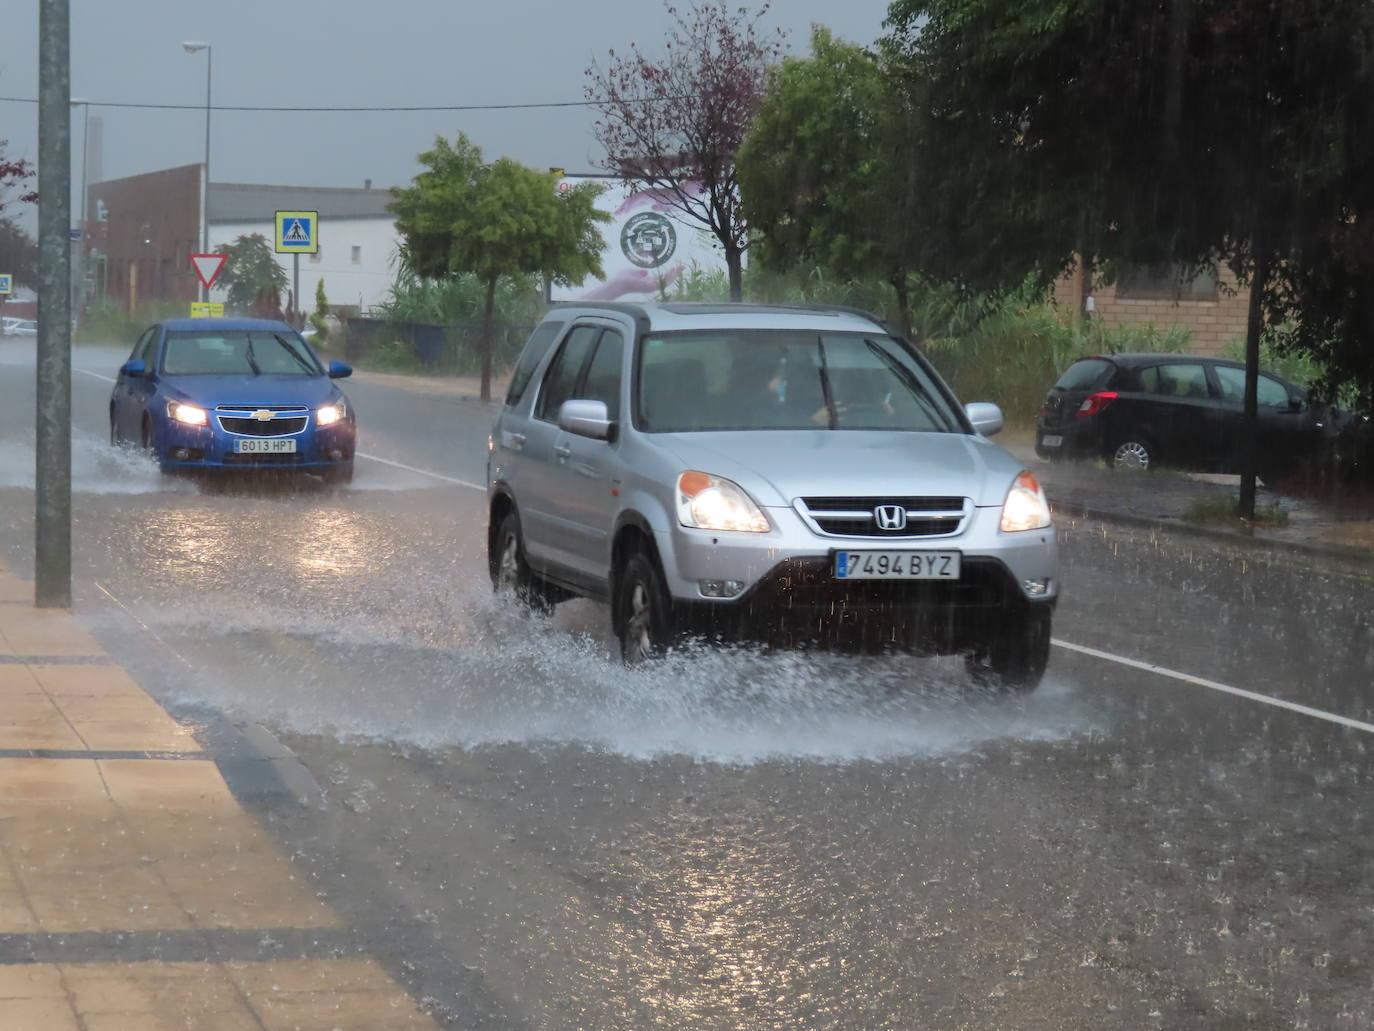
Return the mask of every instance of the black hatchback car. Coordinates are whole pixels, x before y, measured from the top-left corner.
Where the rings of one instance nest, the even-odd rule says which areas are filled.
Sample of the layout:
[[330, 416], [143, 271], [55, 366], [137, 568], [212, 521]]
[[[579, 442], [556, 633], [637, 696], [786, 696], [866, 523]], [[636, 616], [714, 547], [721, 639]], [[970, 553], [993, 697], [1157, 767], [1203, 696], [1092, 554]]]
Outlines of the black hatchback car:
[[[1089, 356], [1075, 361], [1052, 387], [1039, 413], [1035, 451], [1043, 458], [1102, 458], [1119, 469], [1144, 471], [1161, 465], [1211, 472], [1238, 473], [1242, 442], [1245, 365], [1222, 359], [1163, 353], [1133, 353]], [[1309, 406], [1301, 389], [1269, 373], [1261, 373], [1258, 385], [1258, 450], [1261, 478], [1270, 481], [1287, 475], [1320, 451], [1326, 432], [1325, 410]]]

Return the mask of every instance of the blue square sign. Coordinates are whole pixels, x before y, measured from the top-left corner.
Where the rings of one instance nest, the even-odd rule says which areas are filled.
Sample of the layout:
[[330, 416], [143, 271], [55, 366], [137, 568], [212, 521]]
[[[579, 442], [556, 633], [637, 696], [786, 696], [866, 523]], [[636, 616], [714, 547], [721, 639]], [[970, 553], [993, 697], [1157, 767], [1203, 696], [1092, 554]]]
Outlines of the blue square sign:
[[0, 295], [7, 295], [12, 293], [13, 282], [11, 274], [0, 274]]

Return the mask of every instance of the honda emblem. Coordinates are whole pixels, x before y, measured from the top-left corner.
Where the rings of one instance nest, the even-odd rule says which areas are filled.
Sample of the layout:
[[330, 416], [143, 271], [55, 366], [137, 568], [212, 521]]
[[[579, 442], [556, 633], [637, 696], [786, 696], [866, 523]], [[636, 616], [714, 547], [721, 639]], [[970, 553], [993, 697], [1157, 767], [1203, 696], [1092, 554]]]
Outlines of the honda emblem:
[[907, 514], [903, 505], [880, 505], [874, 509], [874, 516], [878, 529], [885, 531], [899, 531], [905, 529], [907, 524]]

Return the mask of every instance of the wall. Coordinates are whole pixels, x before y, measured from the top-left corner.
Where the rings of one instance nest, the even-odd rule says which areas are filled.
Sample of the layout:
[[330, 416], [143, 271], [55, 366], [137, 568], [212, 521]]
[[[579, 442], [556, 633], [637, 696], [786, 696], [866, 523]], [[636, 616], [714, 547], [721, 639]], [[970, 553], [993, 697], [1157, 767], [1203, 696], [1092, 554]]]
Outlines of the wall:
[[[1222, 269], [1215, 301], [1194, 300], [1142, 299], [1118, 296], [1118, 288], [1114, 285], [1095, 284], [1092, 294], [1095, 304], [1094, 318], [1109, 326], [1153, 324], [1161, 328], [1176, 325], [1190, 330], [1190, 351], [1202, 355], [1221, 355], [1229, 342], [1245, 337], [1248, 313], [1248, 293], [1239, 287], [1230, 269]], [[1076, 277], [1072, 272], [1056, 283], [1053, 300], [1061, 309], [1076, 310], [1078, 303]]]
[[[188, 257], [199, 250], [199, 221], [201, 166], [197, 164], [92, 184], [89, 188], [88, 217], [88, 247], [107, 255], [105, 288], [107, 295], [125, 308], [151, 300], [195, 300], [199, 286]], [[98, 201], [105, 205], [106, 221], [97, 221]]]
[[[360, 307], [363, 311], [387, 298], [393, 281], [393, 264], [398, 240], [394, 223], [390, 218], [322, 218], [319, 224], [319, 254], [300, 256], [300, 282], [304, 310], [313, 312], [316, 284], [323, 277], [327, 297], [332, 305]], [[273, 222], [212, 223], [209, 231], [210, 249], [234, 242], [239, 236], [259, 233], [271, 241], [275, 230]], [[294, 256], [278, 254], [277, 260], [287, 273], [289, 289]], [[228, 292], [217, 288], [211, 292], [211, 300], [224, 301]], [[359, 247], [359, 262], [353, 263], [352, 247]]]

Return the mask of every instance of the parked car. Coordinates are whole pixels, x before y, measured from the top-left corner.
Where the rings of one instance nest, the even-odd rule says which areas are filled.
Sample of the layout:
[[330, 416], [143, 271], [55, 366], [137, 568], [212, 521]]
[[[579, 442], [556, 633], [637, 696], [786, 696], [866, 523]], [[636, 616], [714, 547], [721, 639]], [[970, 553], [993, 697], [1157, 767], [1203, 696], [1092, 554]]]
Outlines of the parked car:
[[32, 319], [5, 317], [0, 330], [6, 336], [18, 336], [37, 337], [37, 321]]
[[930, 364], [872, 316], [838, 308], [671, 304], [654, 306], [609, 303], [557, 305], [548, 312], [523, 349], [492, 436], [488, 469], [490, 573], [498, 592], [537, 609], [575, 595], [606, 601], [627, 664], [662, 654], [687, 634], [964, 655], [975, 677], [1027, 690], [1037, 685], [1045, 668], [1058, 586], [1056, 542], [1045, 497], [1032, 474], [988, 438], [1003, 426], [995, 404], [960, 405]]
[[[1049, 392], [1038, 416], [1036, 454], [1049, 460], [1102, 458], [1120, 470], [1142, 471], [1163, 466], [1222, 473], [1238, 473], [1243, 439], [1244, 364], [1223, 359], [1160, 352], [1085, 356], [1069, 366]], [[1266, 482], [1282, 478], [1321, 453], [1330, 435], [1330, 409], [1309, 405], [1302, 389], [1269, 373], [1261, 373], [1258, 384], [1258, 436], [1259, 474]]]
[[165, 472], [282, 469], [316, 473], [333, 483], [352, 481], [356, 427], [352, 405], [333, 380], [350, 376], [353, 370], [343, 362], [331, 361], [326, 369], [306, 342], [284, 322], [249, 319], [176, 319], [153, 325], [140, 336], [128, 361], [120, 368], [109, 406], [111, 441], [116, 444], [137, 444], [153, 454]]

